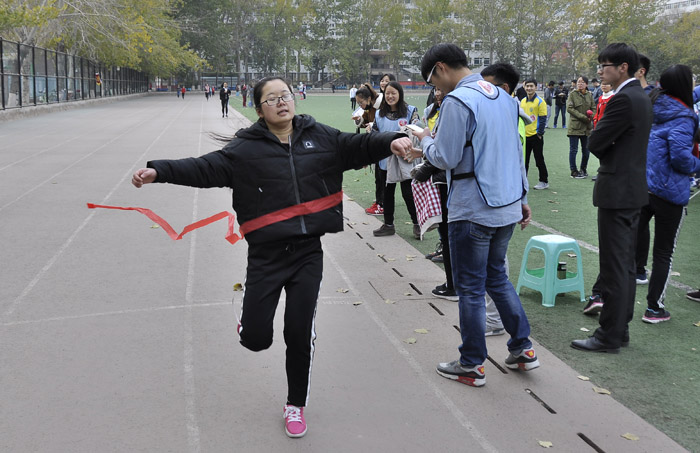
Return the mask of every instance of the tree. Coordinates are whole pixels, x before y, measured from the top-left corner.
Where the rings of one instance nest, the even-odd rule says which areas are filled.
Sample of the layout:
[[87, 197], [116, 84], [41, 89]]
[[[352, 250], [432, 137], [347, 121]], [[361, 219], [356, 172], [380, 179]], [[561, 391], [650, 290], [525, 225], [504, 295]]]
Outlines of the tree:
[[[49, 47], [60, 46], [71, 53], [81, 55], [108, 65], [126, 66], [136, 69], [147, 69], [157, 75], [170, 73], [174, 68], [185, 66], [195, 67], [203, 62], [193, 52], [179, 43], [180, 33], [179, 28], [172, 18], [172, 11], [169, 0], [74, 0], [70, 2], [63, 0], [6, 0], [6, 6], [3, 10], [2, 17], [19, 17], [20, 21], [14, 20], [14, 27], [1, 29], [5, 36], [23, 43]], [[27, 10], [36, 15], [31, 20], [20, 20], [27, 16]]]

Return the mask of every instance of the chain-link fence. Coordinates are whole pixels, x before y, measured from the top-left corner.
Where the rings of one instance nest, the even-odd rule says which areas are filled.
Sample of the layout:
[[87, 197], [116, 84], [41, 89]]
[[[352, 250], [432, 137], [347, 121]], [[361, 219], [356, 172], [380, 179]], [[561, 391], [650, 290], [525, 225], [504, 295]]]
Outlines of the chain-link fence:
[[3, 110], [24, 107], [139, 93], [148, 91], [148, 77], [145, 73], [122, 67], [108, 67], [78, 56], [5, 40], [0, 38], [0, 97]]

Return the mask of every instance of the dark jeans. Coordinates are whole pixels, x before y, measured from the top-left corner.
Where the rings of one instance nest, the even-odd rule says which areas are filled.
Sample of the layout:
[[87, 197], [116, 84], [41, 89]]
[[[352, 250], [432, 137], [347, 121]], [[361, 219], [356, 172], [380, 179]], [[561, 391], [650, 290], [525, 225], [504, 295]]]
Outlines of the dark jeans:
[[354, 98], [350, 98], [351, 105], [351, 109], [354, 111], [356, 108], [356, 98], [352, 97]]
[[379, 206], [383, 207], [384, 203], [384, 195], [386, 188], [386, 181], [387, 171], [380, 168], [378, 163], [374, 165], [375, 173], [375, 201]]
[[228, 110], [228, 99], [226, 100], [221, 100], [222, 111], [222, 115], [226, 114], [227, 116]]
[[599, 274], [600, 280], [596, 285], [601, 291], [604, 302], [599, 321], [600, 325], [594, 334], [597, 339], [613, 347], [620, 347], [627, 330], [628, 323], [633, 318], [636, 288], [635, 271], [635, 254], [637, 231], [639, 220], [640, 209], [610, 209], [598, 208], [599, 262]]
[[448, 209], [447, 204], [448, 192], [448, 188], [447, 184], [436, 184], [440, 192], [440, 198], [442, 213], [442, 221], [438, 226], [438, 231], [442, 245], [442, 252], [444, 268], [446, 276], [447, 289], [454, 289], [449, 241], [448, 226]]
[[518, 354], [524, 349], [530, 348], [532, 344], [528, 337], [530, 333], [530, 326], [520, 300], [506, 273], [505, 265], [507, 248], [514, 229], [515, 224], [499, 227], [488, 227], [468, 221], [449, 222], [449, 239], [452, 256], [457, 258], [452, 262], [453, 277], [456, 291], [459, 297], [459, 315], [462, 343], [459, 348], [461, 364], [469, 367], [481, 365], [486, 361], [487, 353], [485, 337], [486, 313], [485, 295], [487, 292], [493, 300], [502, 319], [503, 326], [510, 336], [507, 346], [512, 353]]
[[582, 155], [580, 169], [582, 170], [586, 170], [590, 152], [587, 146], [588, 136], [584, 135], [579, 136], [573, 135], [569, 135], [570, 148], [569, 157], [569, 162], [571, 171], [576, 171], [578, 167], [576, 165], [576, 157], [578, 150], [578, 142], [581, 141]]
[[[395, 203], [395, 197], [396, 183], [387, 183], [384, 193], [384, 223], [388, 225], [394, 225]], [[401, 193], [404, 200], [411, 219], [414, 225], [418, 223], [417, 215], [411, 187], [411, 179], [400, 182]]]
[[555, 105], [554, 128], [555, 126], [556, 128], [559, 115], [561, 112], [562, 120], [562, 127], [566, 127], [566, 106], [564, 105]]
[[288, 385], [288, 402], [294, 406], [307, 406], [310, 375], [314, 352], [316, 307], [323, 270], [323, 255], [320, 238], [314, 237], [303, 241], [260, 244], [249, 244], [247, 271], [239, 331], [241, 345], [253, 351], [259, 351], [269, 348], [273, 341], [273, 321], [282, 288], [286, 295], [283, 334], [286, 346], [286, 369]]
[[543, 154], [543, 148], [544, 140], [535, 135], [526, 138], [525, 149], [526, 154], [525, 159], [526, 174], [529, 169], [530, 155], [534, 153], [535, 162], [539, 173], [539, 181], [546, 183], [548, 183], [548, 173]]
[[652, 271], [649, 281], [647, 300], [648, 309], [658, 310], [664, 306], [663, 301], [672, 266], [672, 258], [683, 221], [687, 211], [684, 206], [674, 204], [649, 193], [649, 204], [641, 208], [640, 214], [636, 250], [636, 274], [644, 273], [647, 262], [650, 244], [650, 238], [649, 221], [654, 217], [655, 232], [654, 237]]

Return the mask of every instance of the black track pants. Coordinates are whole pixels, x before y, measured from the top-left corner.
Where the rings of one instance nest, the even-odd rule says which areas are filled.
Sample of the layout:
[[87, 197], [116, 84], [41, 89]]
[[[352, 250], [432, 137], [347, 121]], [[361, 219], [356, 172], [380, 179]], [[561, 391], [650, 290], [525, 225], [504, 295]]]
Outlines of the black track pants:
[[316, 237], [300, 241], [255, 245], [249, 245], [247, 274], [239, 334], [241, 344], [250, 350], [259, 351], [270, 347], [273, 340], [273, 320], [283, 287], [286, 294], [286, 302], [284, 318], [284, 337], [286, 345], [286, 367], [288, 386], [288, 403], [301, 407], [307, 405], [314, 350], [315, 330], [315, 315], [323, 268], [323, 255], [320, 238]]

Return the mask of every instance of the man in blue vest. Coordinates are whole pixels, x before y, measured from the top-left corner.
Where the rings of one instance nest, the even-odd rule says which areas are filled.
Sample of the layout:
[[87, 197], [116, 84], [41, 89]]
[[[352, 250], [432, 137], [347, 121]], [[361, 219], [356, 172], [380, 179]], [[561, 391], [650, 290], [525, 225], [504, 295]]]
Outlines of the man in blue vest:
[[537, 368], [539, 363], [529, 338], [530, 327], [519, 298], [505, 271], [505, 257], [508, 244], [517, 222], [523, 228], [530, 222], [531, 214], [526, 195], [528, 187], [518, 129], [519, 107], [517, 102], [504, 91], [470, 71], [464, 51], [456, 45], [443, 43], [431, 47], [422, 59], [421, 70], [424, 80], [447, 94], [441, 106], [440, 120], [434, 138], [428, 129], [416, 134], [421, 140], [423, 152], [430, 163], [447, 171], [448, 186], [448, 233], [455, 289], [459, 297], [460, 330], [462, 339], [459, 359], [438, 364], [437, 371], [441, 376], [477, 387], [485, 384], [484, 366], [487, 356], [485, 337], [485, 292], [492, 297], [501, 316], [503, 324], [511, 338], [508, 342], [509, 355], [505, 362], [508, 368], [526, 370]]

